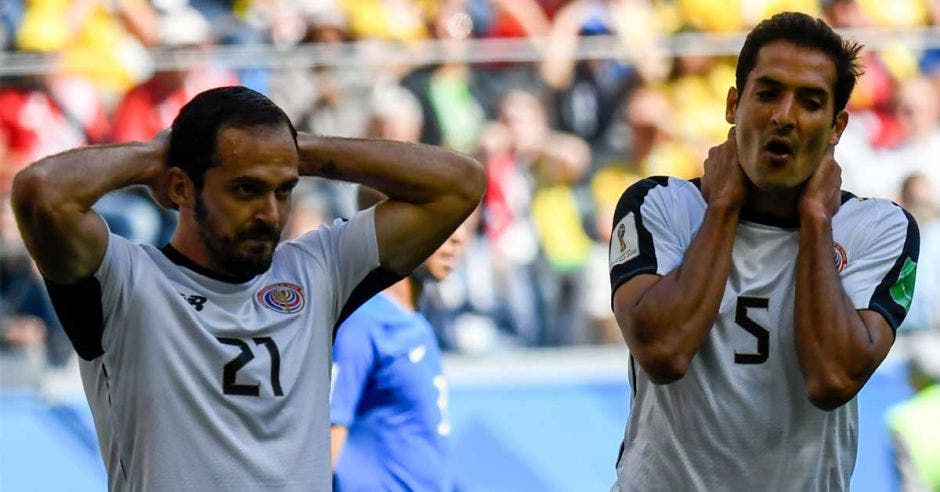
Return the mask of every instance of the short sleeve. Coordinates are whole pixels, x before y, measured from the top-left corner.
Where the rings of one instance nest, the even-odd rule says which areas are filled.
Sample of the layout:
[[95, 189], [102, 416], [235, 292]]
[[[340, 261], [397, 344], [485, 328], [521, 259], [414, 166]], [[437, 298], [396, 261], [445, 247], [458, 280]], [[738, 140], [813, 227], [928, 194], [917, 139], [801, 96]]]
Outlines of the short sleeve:
[[139, 247], [119, 235], [109, 234], [106, 251], [101, 263], [92, 276], [70, 285], [61, 285], [46, 281], [46, 286], [56, 314], [78, 355], [85, 360], [92, 360], [103, 354], [106, 348], [112, 344], [106, 342], [121, 334], [105, 333], [104, 327], [108, 326], [107, 322], [120, 304], [130, 295], [134, 272], [134, 256], [142, 253]]
[[[348, 311], [346, 306], [356, 290], [362, 290], [364, 284], [373, 284], [380, 265], [375, 228], [375, 207], [357, 213], [349, 220], [338, 219], [329, 225], [323, 226], [300, 237], [294, 243], [324, 263], [331, 277], [334, 297], [334, 319], [341, 319], [341, 313]], [[392, 283], [383, 283], [370, 291], [373, 295]], [[357, 306], [372, 296], [370, 295], [355, 305]]]
[[672, 211], [679, 206], [674, 196], [673, 188], [684, 181], [663, 177], [651, 177], [637, 182], [626, 190], [621, 197], [616, 208], [609, 248], [609, 268], [611, 284], [611, 292], [615, 293], [618, 287], [635, 276], [641, 274], [665, 275], [681, 264], [687, 241], [676, 230]]
[[898, 328], [909, 310], [913, 296], [919, 251], [919, 232], [915, 220], [902, 208], [889, 202], [879, 203], [870, 226], [857, 232], [864, 237], [856, 251], [848, 251], [846, 266], [841, 275], [843, 287], [856, 309], [869, 309], [880, 313], [894, 330]]
[[353, 315], [343, 323], [335, 336], [333, 351], [332, 384], [330, 394], [330, 412], [332, 424], [350, 427], [355, 417], [355, 413], [366, 387], [375, 359], [371, 335], [375, 321], [366, 316]]

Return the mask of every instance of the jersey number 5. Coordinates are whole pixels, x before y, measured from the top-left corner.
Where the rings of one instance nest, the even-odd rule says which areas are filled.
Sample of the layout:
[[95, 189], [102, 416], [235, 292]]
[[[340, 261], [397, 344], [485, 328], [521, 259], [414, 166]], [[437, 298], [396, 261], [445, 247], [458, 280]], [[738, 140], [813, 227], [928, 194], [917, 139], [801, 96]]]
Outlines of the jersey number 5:
[[768, 309], [769, 303], [769, 299], [765, 298], [751, 297], [739, 297], [736, 306], [735, 322], [741, 327], [752, 335], [757, 339], [757, 353], [743, 353], [735, 352], [734, 357], [735, 363], [742, 364], [761, 364], [767, 361], [768, 357], [769, 343], [769, 331], [748, 317], [747, 312], [748, 308], [763, 309]]
[[[235, 383], [237, 372], [255, 357], [250, 345], [242, 339], [222, 337], [216, 337], [218, 341], [224, 344], [239, 347], [241, 351], [238, 356], [227, 363], [223, 368], [222, 388], [223, 394], [230, 395], [259, 396], [259, 390], [260, 384], [249, 385]], [[271, 360], [271, 383], [275, 396], [284, 396], [280, 383], [279, 375], [280, 369], [280, 357], [278, 347], [271, 337], [257, 337], [252, 339], [256, 345], [265, 345]]]

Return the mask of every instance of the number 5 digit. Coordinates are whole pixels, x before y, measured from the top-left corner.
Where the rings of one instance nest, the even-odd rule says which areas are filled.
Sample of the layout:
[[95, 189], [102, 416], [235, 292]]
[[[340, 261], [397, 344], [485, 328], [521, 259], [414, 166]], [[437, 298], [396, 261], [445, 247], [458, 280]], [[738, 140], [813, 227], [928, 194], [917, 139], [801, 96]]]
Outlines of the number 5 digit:
[[735, 363], [742, 364], [761, 364], [767, 361], [769, 354], [769, 331], [754, 321], [747, 317], [747, 308], [763, 309], [767, 309], [769, 305], [769, 299], [765, 298], [749, 297], [739, 297], [737, 302], [736, 309], [735, 322], [757, 339], [757, 353], [741, 353], [735, 352], [734, 357]]

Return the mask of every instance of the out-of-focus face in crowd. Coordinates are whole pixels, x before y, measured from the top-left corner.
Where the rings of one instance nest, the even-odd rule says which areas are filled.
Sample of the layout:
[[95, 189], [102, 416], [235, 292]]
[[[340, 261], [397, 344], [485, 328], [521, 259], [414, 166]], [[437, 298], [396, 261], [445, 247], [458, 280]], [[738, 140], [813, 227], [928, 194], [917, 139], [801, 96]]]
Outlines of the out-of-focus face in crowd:
[[937, 130], [940, 116], [940, 102], [938, 98], [937, 88], [929, 79], [922, 77], [915, 77], [904, 82], [899, 89], [897, 97], [897, 113], [905, 129], [906, 141], [916, 141], [925, 139]]

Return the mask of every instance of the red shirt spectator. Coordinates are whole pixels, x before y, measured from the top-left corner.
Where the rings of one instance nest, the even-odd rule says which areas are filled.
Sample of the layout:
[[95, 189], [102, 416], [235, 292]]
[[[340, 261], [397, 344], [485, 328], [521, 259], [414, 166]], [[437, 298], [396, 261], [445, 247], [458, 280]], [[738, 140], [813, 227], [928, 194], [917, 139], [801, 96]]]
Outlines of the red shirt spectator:
[[201, 69], [190, 72], [159, 72], [147, 81], [135, 87], [124, 96], [116, 112], [114, 122], [114, 141], [121, 142], [139, 140], [148, 140], [161, 131], [171, 126], [173, 120], [183, 105], [198, 93], [215, 87], [236, 85], [240, 82], [234, 74], [220, 70]]
[[26, 80], [0, 88], [0, 160], [3, 164], [0, 168], [0, 193], [8, 191], [12, 178], [18, 170], [43, 157], [82, 145], [104, 142], [109, 133], [108, 120], [103, 106], [93, 86], [82, 78], [56, 77], [47, 82], [38, 79]]

